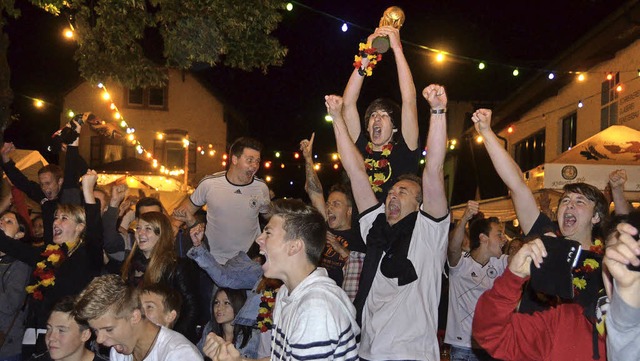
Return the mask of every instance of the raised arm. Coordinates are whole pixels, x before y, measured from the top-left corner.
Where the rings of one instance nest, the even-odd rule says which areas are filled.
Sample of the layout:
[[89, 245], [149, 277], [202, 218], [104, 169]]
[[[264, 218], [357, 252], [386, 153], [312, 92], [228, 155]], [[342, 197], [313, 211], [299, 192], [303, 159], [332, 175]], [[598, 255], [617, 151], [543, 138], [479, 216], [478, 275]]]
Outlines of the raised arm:
[[[352, 142], [356, 142], [362, 130], [361, 128], [360, 117], [357, 108], [357, 101], [359, 97], [365, 76], [360, 74], [359, 69], [355, 67], [350, 77], [343, 93], [343, 108], [342, 113], [345, 124]], [[382, 36], [378, 32], [377, 28], [374, 33], [369, 36], [367, 40], [367, 46], [370, 47], [373, 39], [378, 36]], [[369, 63], [369, 59], [363, 56], [360, 69], [365, 69]]]
[[364, 164], [364, 160], [352, 141], [349, 136], [346, 125], [341, 113], [342, 105], [342, 98], [335, 95], [329, 95], [325, 97], [325, 103], [328, 112], [333, 118], [333, 126], [336, 139], [337, 148], [341, 159], [342, 164], [350, 180], [352, 190], [358, 211], [362, 212], [378, 204], [376, 197], [370, 185]]
[[313, 144], [315, 136], [313, 132], [311, 137], [309, 140], [305, 139], [300, 142], [300, 149], [303, 155], [305, 162], [305, 189], [310, 199], [313, 206], [322, 214], [326, 222], [325, 200], [322, 185], [314, 168], [313, 155]]
[[630, 270], [627, 265], [640, 267], [640, 243], [635, 238], [639, 231], [630, 225], [624, 223], [617, 226], [617, 231], [607, 245], [603, 262], [608, 272], [613, 276], [615, 283], [613, 291], [610, 296], [611, 304], [606, 318], [607, 338], [607, 353], [610, 360], [631, 360], [638, 356], [638, 340], [640, 336], [640, 272]]
[[629, 203], [625, 198], [624, 193], [624, 185], [627, 181], [627, 177], [626, 170], [622, 169], [619, 169], [614, 171], [609, 174], [609, 182], [611, 189], [611, 193], [614, 204], [614, 210], [616, 215], [625, 215], [629, 214], [632, 209], [631, 205]]
[[540, 213], [535, 199], [531, 191], [524, 182], [521, 169], [504, 148], [502, 144], [491, 128], [491, 110], [487, 109], [479, 109], [472, 115], [472, 120], [478, 133], [483, 137], [483, 141], [487, 151], [497, 172], [510, 191], [511, 196], [521, 228], [524, 234], [528, 234], [534, 224]]
[[468, 223], [479, 211], [479, 203], [473, 200], [469, 200], [463, 216], [449, 236], [448, 250], [447, 252], [448, 262], [450, 267], [454, 267], [458, 264], [462, 254], [462, 246], [465, 234], [465, 228]]
[[429, 131], [427, 137], [427, 152], [425, 165], [422, 176], [423, 194], [423, 210], [431, 216], [437, 219], [445, 216], [448, 212], [448, 208], [444, 185], [444, 181], [443, 168], [446, 150], [447, 135], [446, 128], [446, 113], [447, 97], [444, 87], [435, 84], [431, 84], [424, 89], [422, 93], [423, 97], [428, 101], [431, 108], [431, 113], [429, 127]]
[[385, 26], [380, 28], [378, 32], [389, 37], [390, 42], [390, 46], [394, 53], [398, 76], [399, 84], [402, 100], [402, 121], [401, 132], [407, 146], [410, 150], [414, 150], [418, 148], [419, 129], [418, 122], [417, 101], [416, 90], [412, 75], [408, 64], [403, 52], [402, 44], [400, 38], [399, 30], [391, 26]]
[[2, 160], [2, 168], [13, 185], [26, 194], [31, 199], [39, 203], [45, 198], [45, 195], [37, 183], [29, 180], [16, 166], [12, 159], [11, 160], [10, 155], [15, 149], [14, 143], [3, 143], [0, 153]]

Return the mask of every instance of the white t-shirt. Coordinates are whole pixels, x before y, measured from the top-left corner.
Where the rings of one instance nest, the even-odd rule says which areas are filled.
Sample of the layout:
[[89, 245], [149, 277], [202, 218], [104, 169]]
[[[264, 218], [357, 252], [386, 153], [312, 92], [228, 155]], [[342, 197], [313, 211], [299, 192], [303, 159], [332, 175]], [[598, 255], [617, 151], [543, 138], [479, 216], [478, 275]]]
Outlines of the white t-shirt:
[[[179, 333], [162, 326], [153, 347], [143, 361], [176, 361], [189, 360], [202, 361], [203, 357], [195, 346]], [[110, 361], [133, 361], [133, 355], [124, 355], [119, 353], [113, 348], [110, 349]]]
[[256, 177], [248, 185], [235, 185], [228, 181], [225, 170], [203, 178], [190, 198], [191, 202], [198, 207], [207, 205], [207, 223], [205, 233], [209, 243], [211, 253], [219, 263], [223, 264], [240, 252], [246, 252], [260, 233], [258, 214], [267, 212], [270, 201], [268, 188], [264, 182]]
[[345, 293], [327, 274], [325, 268], [318, 268], [303, 280], [294, 290], [291, 294], [284, 284], [278, 292], [273, 312], [274, 328], [272, 332], [271, 353], [271, 360], [315, 360], [354, 361], [358, 360], [358, 355], [356, 338], [360, 331], [355, 318], [355, 308]]
[[455, 267], [450, 267], [449, 288], [449, 301], [445, 342], [451, 345], [469, 348], [473, 347], [472, 342], [472, 323], [476, 305], [480, 296], [487, 290], [492, 288], [495, 279], [503, 273], [507, 266], [509, 256], [503, 255], [499, 258], [491, 257], [484, 267], [474, 260], [469, 253], [465, 253]]
[[[421, 206], [412, 235], [408, 258], [412, 263], [418, 276], [418, 280], [403, 286], [398, 286], [397, 279], [389, 279], [382, 274], [379, 265], [363, 310], [362, 321], [362, 333], [359, 356], [369, 360], [423, 360], [440, 361], [440, 355], [437, 338], [438, 305], [441, 291], [441, 276], [445, 262], [449, 225], [449, 214], [437, 220], [423, 212]], [[385, 206], [382, 204], [361, 216], [360, 225], [362, 235], [365, 240], [377, 216], [385, 211]]]

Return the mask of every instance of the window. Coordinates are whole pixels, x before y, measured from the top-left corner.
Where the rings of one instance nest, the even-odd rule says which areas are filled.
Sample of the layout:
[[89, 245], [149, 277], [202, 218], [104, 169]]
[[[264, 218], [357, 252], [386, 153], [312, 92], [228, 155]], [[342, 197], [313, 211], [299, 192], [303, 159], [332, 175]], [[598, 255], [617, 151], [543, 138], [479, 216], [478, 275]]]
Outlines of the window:
[[542, 130], [519, 142], [514, 145], [514, 158], [522, 170], [525, 171], [532, 169], [539, 165], [543, 164], [545, 160], [545, 129]]
[[128, 104], [131, 105], [144, 106], [144, 90], [141, 88], [138, 88], [134, 89], [129, 89], [128, 92]]
[[90, 167], [93, 167], [117, 161], [122, 160], [128, 157], [135, 157], [135, 150], [134, 146], [121, 139], [106, 138], [101, 136], [91, 136]]
[[166, 86], [161, 88], [144, 88], [126, 89], [127, 104], [129, 107], [138, 108], [140, 107], [145, 108], [149, 108], [167, 110], [168, 106], [168, 90]]
[[562, 119], [562, 133], [561, 152], [564, 152], [572, 148], [576, 143], [577, 116], [576, 111], [567, 116]]
[[[183, 140], [188, 134], [188, 132], [179, 129], [164, 130], [164, 137], [161, 139], [154, 139], [154, 154], [159, 162], [165, 166], [170, 170], [177, 169], [185, 169], [185, 149], [183, 144]], [[196, 172], [196, 143], [192, 140], [189, 145], [188, 156], [189, 173], [191, 174]]]
[[616, 90], [620, 80], [619, 73], [611, 74], [611, 78], [604, 81], [601, 86], [601, 131], [617, 123], [618, 109], [618, 91]]

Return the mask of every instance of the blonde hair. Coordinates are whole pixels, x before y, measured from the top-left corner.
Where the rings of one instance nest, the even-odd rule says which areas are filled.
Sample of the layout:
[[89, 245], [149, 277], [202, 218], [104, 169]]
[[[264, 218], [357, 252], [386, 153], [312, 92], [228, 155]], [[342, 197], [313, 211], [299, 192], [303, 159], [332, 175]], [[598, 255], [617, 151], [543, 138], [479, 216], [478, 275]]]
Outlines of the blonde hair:
[[62, 213], [71, 216], [76, 223], [81, 224], [85, 226], [79, 237], [81, 239], [83, 239], [86, 232], [86, 215], [85, 210], [82, 206], [78, 205], [70, 204], [59, 204], [56, 209], [55, 215]]
[[[142, 220], [150, 224], [153, 228], [154, 234], [159, 236], [158, 241], [153, 248], [143, 279], [143, 285], [148, 285], [160, 282], [164, 273], [169, 271], [177, 262], [177, 254], [174, 247], [174, 239], [173, 232], [170, 220], [165, 214], [158, 212], [149, 212], [140, 215], [138, 221]], [[122, 268], [121, 273], [123, 279], [128, 282], [131, 275], [131, 269], [134, 257], [139, 250], [137, 239], [129, 255], [125, 261]]]
[[128, 287], [122, 278], [117, 275], [111, 274], [94, 278], [84, 290], [77, 296], [74, 306], [73, 316], [82, 321], [89, 321], [100, 317], [111, 311], [116, 318], [124, 318], [128, 316], [136, 309], [141, 310], [141, 305], [137, 289], [132, 287]]

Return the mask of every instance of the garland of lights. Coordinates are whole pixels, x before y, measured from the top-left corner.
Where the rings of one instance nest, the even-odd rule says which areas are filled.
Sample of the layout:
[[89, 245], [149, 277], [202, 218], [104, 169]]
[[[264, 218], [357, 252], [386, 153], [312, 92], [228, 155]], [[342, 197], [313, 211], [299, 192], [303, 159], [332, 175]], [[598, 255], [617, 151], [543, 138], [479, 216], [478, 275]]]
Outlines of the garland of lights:
[[[548, 80], [552, 80], [559, 74], [576, 75], [579, 77], [591, 73], [586, 71], [577, 71], [571, 70], [565, 71], [528, 67], [518, 66], [497, 62], [491, 62], [467, 56], [452, 53], [442, 50], [411, 42], [406, 40], [401, 40], [402, 43], [435, 54], [437, 62], [442, 62], [448, 57], [469, 62], [476, 63], [479, 70], [484, 70], [490, 65], [502, 67], [510, 69], [514, 78], [520, 75], [521, 70], [527, 70], [542, 73], [547, 73]], [[286, 4], [285, 8], [288, 12], [293, 10], [293, 4], [300, 7], [323, 16], [331, 18], [341, 23], [342, 32], [346, 32], [350, 26], [357, 28], [366, 32], [373, 33], [374, 30], [343, 19], [323, 11], [314, 8], [296, 1], [291, 1]], [[637, 72], [640, 77], [640, 68], [633, 70], [621, 70], [618, 72]]]

